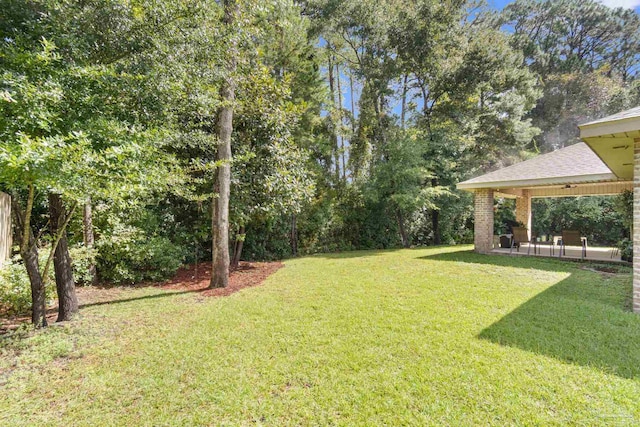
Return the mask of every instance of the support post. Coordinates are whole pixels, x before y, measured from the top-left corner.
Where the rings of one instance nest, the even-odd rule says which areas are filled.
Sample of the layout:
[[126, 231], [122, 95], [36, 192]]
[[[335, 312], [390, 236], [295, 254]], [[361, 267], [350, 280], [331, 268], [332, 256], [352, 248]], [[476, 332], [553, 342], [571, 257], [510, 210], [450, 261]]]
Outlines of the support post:
[[633, 190], [633, 291], [633, 311], [640, 314], [640, 139], [634, 139], [634, 167]]
[[474, 239], [475, 251], [479, 253], [490, 253], [493, 248], [494, 220], [494, 192], [490, 189], [477, 189], [474, 195]]
[[524, 225], [527, 229], [528, 237], [530, 241], [532, 236], [531, 232], [532, 220], [531, 197], [530, 190], [522, 190], [522, 196], [516, 198], [516, 220]]

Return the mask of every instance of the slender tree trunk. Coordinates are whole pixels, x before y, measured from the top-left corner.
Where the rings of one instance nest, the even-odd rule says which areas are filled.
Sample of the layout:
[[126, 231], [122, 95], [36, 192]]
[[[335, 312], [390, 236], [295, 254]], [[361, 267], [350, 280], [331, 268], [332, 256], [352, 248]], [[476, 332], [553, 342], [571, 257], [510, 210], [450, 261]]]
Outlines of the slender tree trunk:
[[234, 254], [233, 259], [231, 264], [234, 268], [238, 268], [241, 258], [246, 231], [244, 226], [241, 226], [238, 231], [238, 237], [235, 242], [234, 249]]
[[[335, 82], [334, 73], [334, 64], [332, 58], [333, 58], [330, 44], [327, 42], [328, 65], [329, 79], [329, 83], [331, 95], [331, 100], [334, 112], [336, 108]], [[338, 140], [337, 129], [336, 123], [333, 122], [333, 118], [332, 115], [330, 116], [333, 128], [332, 132], [333, 152], [335, 168], [336, 184], [340, 179], [340, 162]]]
[[34, 188], [31, 184], [29, 188], [26, 210], [23, 212], [15, 196], [12, 196], [12, 209], [16, 226], [16, 239], [20, 246], [20, 254], [25, 266], [30, 281], [32, 304], [32, 322], [35, 327], [43, 327], [47, 326], [46, 313], [46, 297], [45, 286], [40, 271], [37, 247], [32, 231], [30, 222], [34, 199]]
[[38, 252], [35, 246], [32, 246], [27, 253], [20, 254], [21, 255], [29, 277], [32, 297], [32, 322], [34, 326], [38, 328], [47, 326], [46, 311], [46, 298], [45, 285], [42, 279], [39, 268]]
[[404, 75], [403, 84], [402, 100], [401, 113], [401, 128], [405, 130], [405, 119], [406, 111], [407, 89], [407, 85], [408, 75], [406, 74]]
[[435, 245], [437, 245], [441, 244], [441, 235], [439, 225], [439, 218], [440, 214], [439, 210], [435, 209], [431, 210], [431, 217], [433, 233], [433, 241]]
[[[439, 209], [432, 209], [431, 216], [432, 224], [434, 244], [437, 245], [441, 244], [441, 233], [439, 225], [440, 213]], [[432, 187], [436, 187], [439, 185], [439, 181], [437, 177], [431, 179], [431, 183]]]
[[[223, 104], [219, 114], [218, 126], [219, 146], [217, 152], [217, 159], [222, 162], [217, 171], [216, 184], [218, 197], [214, 204], [213, 222], [213, 254], [211, 288], [227, 287], [229, 280], [229, 207], [231, 176], [231, 136], [233, 129], [233, 104], [235, 100], [235, 94], [236, 48], [235, 35], [232, 31], [230, 47], [226, 67], [227, 75], [222, 85], [220, 92]], [[234, 25], [237, 6], [235, 0], [224, 0], [224, 16], [223, 21], [228, 30]]]
[[[340, 69], [338, 64], [336, 64], [336, 75], [337, 85], [338, 101], [339, 123], [340, 129], [342, 129], [343, 123], [343, 103], [341, 87]], [[345, 183], [346, 181], [346, 165], [345, 156], [344, 141], [344, 137], [340, 131], [340, 152], [342, 160], [342, 178]]]
[[[92, 218], [92, 208], [91, 199], [84, 205], [83, 214], [83, 227], [84, 247], [90, 250], [93, 249], [95, 241], [94, 234]], [[92, 262], [89, 266], [89, 272], [91, 276], [91, 284], [97, 284], [98, 279], [97, 275], [96, 264]]]
[[352, 121], [351, 119], [352, 130], [353, 134], [355, 134], [356, 126], [355, 110], [354, 91], [353, 78], [351, 74], [352, 73], [349, 73], [350, 93], [350, 98]]
[[54, 254], [53, 260], [58, 301], [58, 313], [57, 322], [66, 321], [71, 320], [74, 314], [78, 313], [78, 304], [72, 270], [71, 259], [68, 249], [68, 242], [64, 225], [67, 219], [61, 195], [49, 193], [49, 205], [51, 229], [51, 233], [54, 237], [60, 235]]
[[296, 214], [292, 214], [291, 223], [291, 228], [290, 241], [292, 254], [293, 256], [297, 256], [298, 252], [297, 229], [297, 216]]
[[396, 212], [398, 224], [402, 242], [403, 247], [405, 248], [409, 248], [410, 244], [409, 243], [409, 239], [406, 230], [403, 216], [400, 210], [398, 209], [397, 208]]

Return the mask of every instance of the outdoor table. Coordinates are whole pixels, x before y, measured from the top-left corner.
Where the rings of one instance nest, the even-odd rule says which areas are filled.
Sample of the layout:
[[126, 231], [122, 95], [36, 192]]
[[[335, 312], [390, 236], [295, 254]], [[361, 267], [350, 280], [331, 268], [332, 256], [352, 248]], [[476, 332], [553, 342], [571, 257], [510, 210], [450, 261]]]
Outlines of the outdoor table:
[[545, 240], [547, 241], [541, 241], [539, 237], [535, 237], [531, 240], [533, 240], [534, 248], [534, 254], [541, 254], [541, 246], [549, 246], [549, 253], [552, 257], [555, 253], [555, 240], [553, 237], [550, 239]]

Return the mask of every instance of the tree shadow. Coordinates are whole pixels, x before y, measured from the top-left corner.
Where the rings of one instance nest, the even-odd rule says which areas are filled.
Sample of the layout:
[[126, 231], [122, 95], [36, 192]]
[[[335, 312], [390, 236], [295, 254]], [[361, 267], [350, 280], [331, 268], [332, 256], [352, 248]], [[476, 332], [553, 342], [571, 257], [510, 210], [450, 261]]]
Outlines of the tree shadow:
[[111, 305], [131, 302], [143, 300], [162, 298], [191, 293], [205, 292], [208, 289], [204, 288], [202, 289], [196, 289], [180, 291], [166, 291], [161, 293], [127, 298], [115, 299], [109, 299], [102, 301], [91, 302], [78, 305], [81, 308], [94, 307], [96, 306]]
[[313, 258], [338, 259], [343, 259], [364, 258], [368, 257], [381, 256], [387, 253], [396, 252], [402, 250], [402, 248], [392, 248], [388, 249], [366, 250], [347, 251], [341, 252], [321, 253], [312, 255]]
[[640, 378], [640, 316], [630, 312], [630, 300], [632, 281], [630, 274], [608, 274], [582, 270], [584, 265], [551, 260], [540, 260], [531, 258], [482, 255], [469, 252], [458, 252], [424, 257], [424, 259], [487, 264], [550, 271], [569, 272], [570, 276], [533, 297], [499, 320], [480, 332], [478, 337], [498, 344], [517, 348], [582, 366], [593, 367], [624, 378]]

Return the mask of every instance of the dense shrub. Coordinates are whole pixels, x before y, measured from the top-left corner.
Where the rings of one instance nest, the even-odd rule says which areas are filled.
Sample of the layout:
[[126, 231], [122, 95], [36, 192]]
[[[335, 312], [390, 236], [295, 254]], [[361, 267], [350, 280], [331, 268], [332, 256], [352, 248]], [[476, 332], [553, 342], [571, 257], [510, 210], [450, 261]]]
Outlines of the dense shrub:
[[[19, 256], [16, 256], [5, 263], [0, 269], [0, 311], [10, 314], [24, 314], [30, 311], [31, 303], [31, 296], [30, 283], [24, 266]], [[47, 303], [50, 303], [56, 295], [54, 275], [51, 267], [46, 293], [48, 299]], [[40, 265], [44, 266], [48, 252], [45, 248], [40, 254]]]
[[77, 245], [69, 249], [70, 256], [72, 260], [73, 277], [76, 285], [92, 284], [92, 276], [90, 270], [90, 266], [96, 263], [97, 249], [89, 249], [82, 245]]
[[633, 241], [629, 239], [623, 239], [618, 245], [620, 252], [621, 260], [629, 262], [633, 262]]
[[120, 227], [111, 235], [110, 239], [102, 239], [96, 244], [98, 273], [101, 280], [114, 283], [125, 284], [132, 284], [145, 281], [160, 281], [171, 277], [183, 263], [185, 256], [185, 249], [175, 245], [168, 239], [164, 237], [146, 237], [142, 231], [134, 227]]
[[629, 233], [622, 216], [616, 208], [616, 198], [609, 196], [590, 196], [588, 197], [568, 197], [552, 199], [533, 199], [532, 204], [533, 231], [535, 235], [552, 233], [558, 235], [564, 230], [577, 230], [588, 239], [590, 245], [614, 246], [623, 238], [628, 237]]

